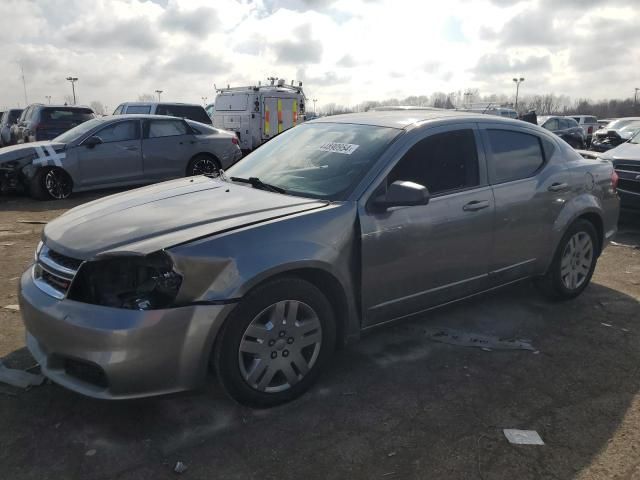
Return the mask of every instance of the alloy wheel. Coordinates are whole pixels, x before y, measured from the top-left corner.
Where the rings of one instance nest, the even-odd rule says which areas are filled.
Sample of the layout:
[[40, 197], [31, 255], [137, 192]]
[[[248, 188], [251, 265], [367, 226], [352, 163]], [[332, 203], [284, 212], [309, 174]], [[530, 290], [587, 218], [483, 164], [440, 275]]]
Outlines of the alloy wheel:
[[288, 390], [304, 378], [314, 367], [321, 349], [322, 339], [322, 325], [316, 312], [307, 304], [294, 300], [284, 300], [271, 305], [258, 314], [248, 326], [242, 337], [238, 353], [239, 364], [241, 375], [250, 387], [261, 392], [272, 393]]
[[218, 168], [216, 162], [211, 159], [207, 158], [202, 158], [195, 161], [192, 168], [192, 175], [213, 175], [218, 174]]
[[567, 243], [563, 251], [560, 269], [560, 276], [565, 287], [570, 290], [575, 290], [582, 286], [588, 277], [592, 266], [594, 255], [593, 243], [590, 235], [585, 232], [581, 231], [573, 235]]
[[46, 173], [44, 180], [45, 187], [48, 194], [55, 199], [64, 199], [70, 196], [72, 189], [71, 181], [65, 173], [56, 169], [52, 169]]

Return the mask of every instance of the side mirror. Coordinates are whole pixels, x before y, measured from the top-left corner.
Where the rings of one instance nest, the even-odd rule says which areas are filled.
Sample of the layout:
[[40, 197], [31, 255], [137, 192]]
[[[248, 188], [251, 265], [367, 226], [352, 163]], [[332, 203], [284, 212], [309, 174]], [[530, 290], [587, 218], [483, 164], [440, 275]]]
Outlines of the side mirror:
[[98, 145], [103, 143], [102, 139], [100, 137], [96, 136], [91, 136], [86, 139], [82, 144], [84, 146], [90, 149], [91, 149]]
[[410, 206], [425, 205], [429, 203], [430, 197], [429, 191], [425, 186], [409, 181], [394, 181], [387, 189], [386, 193], [376, 198], [373, 203], [377, 207], [385, 210], [391, 207], [402, 206]]

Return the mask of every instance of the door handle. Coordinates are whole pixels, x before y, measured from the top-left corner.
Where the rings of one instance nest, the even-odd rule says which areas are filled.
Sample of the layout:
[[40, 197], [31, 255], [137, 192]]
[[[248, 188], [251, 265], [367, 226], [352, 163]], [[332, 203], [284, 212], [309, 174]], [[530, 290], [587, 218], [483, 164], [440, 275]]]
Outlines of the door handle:
[[489, 207], [489, 201], [484, 200], [486, 201], [472, 201], [464, 205], [463, 208], [464, 211], [477, 211]]
[[570, 187], [568, 183], [561, 183], [555, 182], [557, 183], [554, 183], [548, 187], [548, 191], [555, 192], [561, 192], [566, 190]]

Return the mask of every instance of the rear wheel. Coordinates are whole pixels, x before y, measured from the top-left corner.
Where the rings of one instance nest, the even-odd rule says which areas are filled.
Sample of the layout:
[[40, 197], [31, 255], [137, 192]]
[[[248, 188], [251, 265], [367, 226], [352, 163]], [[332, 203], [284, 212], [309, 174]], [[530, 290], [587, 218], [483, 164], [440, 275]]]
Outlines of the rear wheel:
[[30, 189], [31, 196], [39, 200], [59, 200], [68, 198], [72, 194], [73, 183], [69, 175], [63, 169], [57, 168], [43, 168], [38, 171], [31, 182]]
[[265, 284], [257, 288], [243, 299], [233, 312], [219, 335], [214, 352], [214, 364], [220, 381], [228, 394], [238, 402], [255, 407], [274, 406], [291, 400], [301, 395], [313, 385], [335, 349], [335, 321], [331, 305], [322, 292], [309, 282], [295, 278], [282, 278]]
[[569, 228], [563, 237], [547, 274], [536, 281], [544, 294], [553, 299], [561, 300], [574, 298], [580, 294], [588, 285], [595, 269], [598, 253], [598, 240], [596, 231], [592, 223], [585, 220], [578, 220]]
[[219, 174], [220, 166], [218, 162], [214, 157], [207, 155], [203, 154], [199, 154], [194, 157], [189, 163], [187, 170], [187, 176], [202, 175], [215, 175]]

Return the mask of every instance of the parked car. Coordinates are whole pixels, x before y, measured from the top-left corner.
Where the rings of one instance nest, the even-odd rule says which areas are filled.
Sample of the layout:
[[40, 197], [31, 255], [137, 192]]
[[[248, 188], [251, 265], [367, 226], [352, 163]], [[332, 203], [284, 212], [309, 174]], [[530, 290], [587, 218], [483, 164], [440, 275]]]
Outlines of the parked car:
[[603, 153], [598, 154], [600, 158], [606, 159], [612, 162], [619, 178], [618, 191], [621, 201], [621, 207], [627, 209], [640, 210], [640, 132], [638, 129], [634, 136], [626, 142]]
[[210, 103], [212, 104], [208, 104], [205, 108], [205, 110], [208, 116], [212, 119], [215, 111], [215, 103]]
[[524, 122], [487, 115], [436, 111], [391, 111], [331, 116], [304, 123], [270, 140], [217, 178], [199, 177], [177, 180], [108, 197], [75, 208], [45, 226], [34, 264], [22, 276], [19, 296], [29, 349], [48, 378], [81, 394], [104, 399], [137, 398], [191, 389], [204, 384], [212, 364], [223, 387], [238, 401], [252, 406], [267, 406], [289, 401], [311, 388], [338, 345], [358, 339], [362, 331], [525, 278], [534, 277], [541, 289], [554, 298], [569, 299], [578, 295], [588, 286], [598, 257], [616, 230], [619, 206], [615, 174], [611, 162], [587, 160], [546, 130]]
[[27, 108], [28, 114], [21, 118], [18, 123], [18, 135], [16, 138], [16, 143], [24, 143], [51, 140], [69, 130], [83, 123], [96, 117], [94, 112], [90, 107], [61, 105], [47, 105], [40, 104], [36, 105], [31, 105]]
[[[10, 127], [10, 134], [13, 139], [15, 143], [22, 139], [23, 131], [24, 127], [23, 127], [25, 119], [30, 116], [31, 111], [38, 106], [43, 104], [30, 104], [23, 110], [15, 124]], [[23, 143], [22, 141], [19, 143]]]
[[127, 102], [118, 106], [113, 113], [113, 115], [128, 114], [142, 114], [163, 115], [183, 118], [193, 120], [202, 123], [211, 125], [212, 121], [210, 117], [202, 106], [197, 104], [173, 103], [164, 102], [160, 103], [150, 102]]
[[576, 149], [584, 149], [586, 144], [586, 137], [584, 131], [573, 118], [569, 117], [555, 116], [541, 116], [537, 119], [539, 125], [555, 134], [567, 142], [571, 146]]
[[7, 146], [15, 144], [15, 140], [12, 136], [11, 127], [16, 123], [22, 112], [22, 109], [10, 109], [3, 113], [0, 119], [0, 146]]
[[595, 132], [593, 140], [590, 149], [599, 152], [604, 152], [625, 142], [633, 136], [640, 126], [640, 117], [628, 117], [615, 120], [605, 127]]
[[576, 121], [583, 130], [585, 134], [586, 140], [586, 146], [590, 145], [594, 132], [600, 128], [596, 117], [588, 115], [574, 115], [569, 117]]
[[0, 166], [5, 190], [21, 186], [37, 199], [63, 199], [76, 192], [109, 187], [145, 184], [179, 177], [203, 174], [216, 175], [220, 169], [229, 167], [242, 156], [235, 134], [217, 129], [207, 125], [174, 117], [143, 115], [128, 115], [97, 118], [84, 123], [48, 142], [39, 142], [13, 146], [0, 151]]

